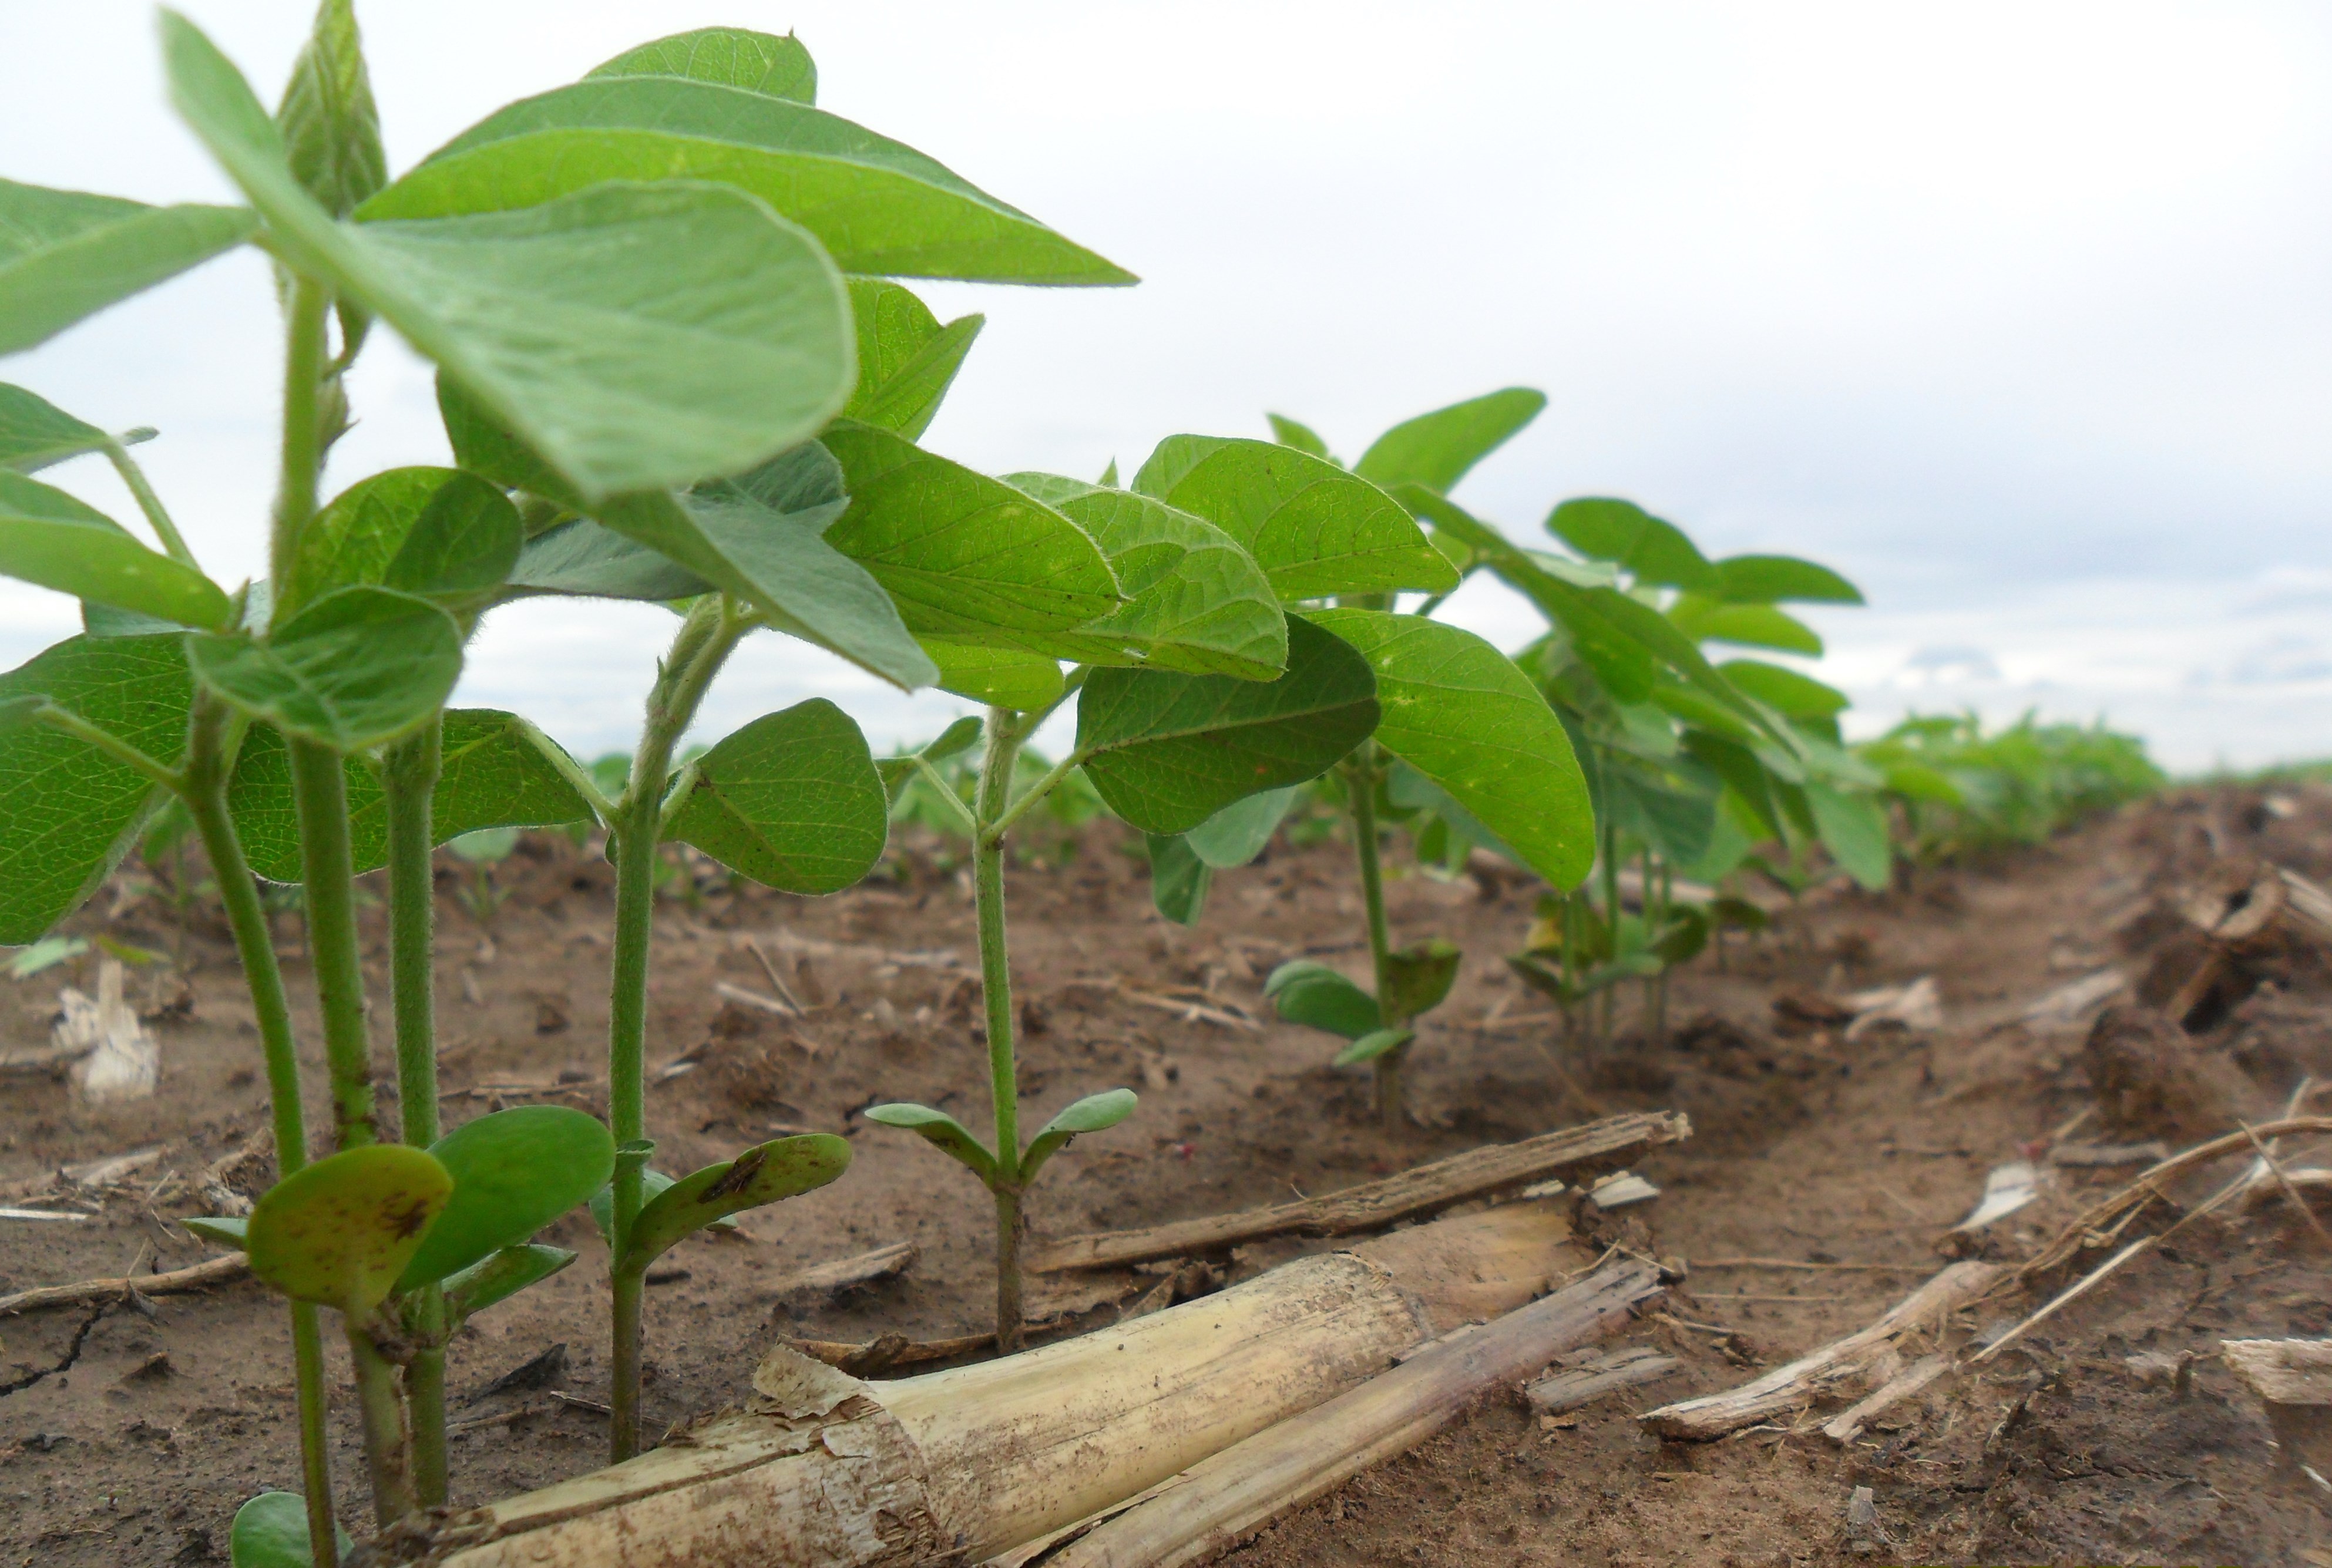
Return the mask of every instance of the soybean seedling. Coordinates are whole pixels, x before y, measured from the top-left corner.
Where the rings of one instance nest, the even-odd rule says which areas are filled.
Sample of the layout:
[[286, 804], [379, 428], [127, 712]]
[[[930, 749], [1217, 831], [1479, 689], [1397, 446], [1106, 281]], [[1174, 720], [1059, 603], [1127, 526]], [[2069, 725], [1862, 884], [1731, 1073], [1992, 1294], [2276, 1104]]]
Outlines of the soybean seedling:
[[[629, 179], [645, 161], [684, 179], [731, 182], [802, 225], [817, 263], [751, 291], [772, 314], [819, 314], [820, 332], [797, 335], [768, 367], [790, 372], [769, 403], [788, 416], [790, 440], [686, 471], [597, 473], [561, 462], [555, 428], [487, 400], [453, 365], [441, 367], [440, 405], [458, 462], [516, 495], [529, 531], [511, 591], [673, 602], [683, 618], [650, 696], [628, 774], [612, 789], [551, 757], [604, 827], [618, 879], [610, 986], [609, 1121], [622, 1151], [607, 1202], [614, 1273], [611, 1455], [620, 1460], [636, 1449], [644, 1215], [648, 1177], [643, 1069], [649, 944], [660, 845], [676, 838], [741, 875], [791, 892], [827, 893], [862, 877], [882, 849], [885, 798], [857, 727], [830, 703], [817, 701], [761, 718], [675, 768], [676, 752], [714, 679], [746, 636], [766, 628], [815, 642], [903, 689], [931, 684], [938, 670], [917, 639], [927, 617], [977, 619], [999, 595], [1050, 593], [1041, 560], [988, 553], [983, 539], [955, 530], [944, 463], [914, 446], [982, 324], [977, 316], [941, 325], [907, 289], [879, 278], [903, 274], [1021, 283], [1116, 284], [1132, 276], [918, 155], [831, 157], [834, 147], [867, 147], [869, 134], [815, 108], [816, 71], [798, 40], [718, 28], [655, 42], [476, 126], [367, 203], [366, 215], [401, 222], [480, 212], [515, 185], [550, 198], [596, 179]], [[667, 260], [708, 284], [735, 275], [734, 259], [703, 248]], [[689, 353], [661, 367], [663, 382], [694, 397], [702, 357]], [[881, 526], [862, 526], [847, 509], [869, 487], [887, 495]]]
[[[1275, 971], [1265, 987], [1281, 1018], [1344, 1037], [1337, 1065], [1371, 1065], [1378, 1113], [1389, 1130], [1407, 1121], [1401, 1073], [1416, 1035], [1415, 1020], [1448, 998], [1461, 961], [1455, 946], [1435, 939], [1396, 948], [1391, 941], [1384, 894], [1381, 814], [1392, 784], [1563, 887], [1585, 875], [1593, 826], [1585, 786], [1565, 731], [1526, 675], [1480, 637], [1429, 619], [1429, 611], [1460, 582], [1453, 551], [1427, 541], [1412, 572], [1396, 580], [1307, 590], [1338, 601], [1305, 617], [1359, 653], [1371, 673], [1383, 717], [1371, 732], [1338, 757], [1333, 773], [1351, 817], [1371, 960], [1371, 984], [1364, 988], [1329, 966], [1299, 960]], [[1273, 415], [1273, 427], [1288, 456], [1338, 474], [1355, 498], [1418, 527], [1396, 496], [1410, 492], [1438, 495], [1538, 413], [1544, 396], [1512, 387], [1417, 417], [1385, 432], [1345, 474], [1316, 435], [1295, 421]], [[1181, 846], [1153, 845], [1153, 878], [1168, 913], [1195, 920], [1198, 904], [1176, 885], [1194, 880], [1187, 867], [1240, 864], [1260, 848], [1286, 801], [1260, 808], [1248, 802], [1189, 833]], [[1165, 482], [1170, 501], [1199, 488], [1152, 459], [1143, 472]], [[1430, 596], [1417, 614], [1393, 614], [1394, 588], [1420, 588]]]

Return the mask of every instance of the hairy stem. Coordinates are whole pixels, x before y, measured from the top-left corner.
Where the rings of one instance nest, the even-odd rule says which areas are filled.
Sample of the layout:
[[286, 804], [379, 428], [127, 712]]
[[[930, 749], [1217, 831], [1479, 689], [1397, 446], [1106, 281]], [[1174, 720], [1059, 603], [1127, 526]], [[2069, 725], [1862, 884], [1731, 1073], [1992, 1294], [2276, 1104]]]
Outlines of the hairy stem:
[[[709, 595], [698, 602], [683, 623], [651, 693], [629, 785], [609, 813], [609, 844], [617, 862], [616, 901], [611, 975], [608, 1065], [610, 1127], [619, 1146], [645, 1139], [644, 1068], [646, 996], [659, 827], [673, 752], [690, 725], [712, 680], [748, 627], [722, 599]], [[637, 1453], [643, 1277], [639, 1272], [617, 1269], [613, 1276], [611, 1462], [621, 1462]], [[619, 1161], [612, 1184], [611, 1253], [621, 1258], [641, 1205], [644, 1161]]]
[[[315, 515], [322, 454], [319, 396], [325, 366], [326, 320], [330, 298], [323, 286], [305, 277], [295, 277], [288, 310], [280, 470], [271, 537], [269, 566], [271, 580], [279, 589], [289, 581], [302, 534]], [[280, 621], [289, 598], [278, 598], [273, 618]]]
[[[1369, 740], [1347, 766], [1346, 784], [1360, 868], [1372, 964], [1373, 990], [1381, 1006], [1381, 1028], [1392, 1028], [1401, 1022], [1387, 1007], [1390, 942], [1384, 902], [1378, 822], [1375, 810], [1376, 746]], [[1377, 1109], [1385, 1129], [1395, 1132], [1404, 1123], [1400, 1071], [1406, 1047], [1397, 1047], [1375, 1057], [1372, 1065]]]
[[[387, 819], [392, 988], [402, 1138], [407, 1144], [426, 1149], [439, 1137], [434, 1005], [433, 796], [442, 767], [443, 712], [412, 735], [386, 749], [382, 778]], [[441, 1506], [447, 1501], [447, 1463], [444, 1396], [444, 1301], [442, 1285], [432, 1281], [417, 1290], [413, 1313], [421, 1343], [404, 1373], [404, 1389], [411, 1422], [414, 1487], [421, 1507]]]
[[141, 466], [135, 462], [121, 441], [110, 438], [103, 451], [150, 524], [167, 555], [184, 565], [200, 569], [195, 557], [144, 473]]
[[997, 1200], [997, 1340], [999, 1352], [1008, 1353], [1019, 1348], [1022, 1337], [1021, 1209], [1015, 1028], [1007, 940], [1002, 824], [1008, 811], [1011, 778], [1025, 732], [1013, 711], [992, 707], [988, 713], [985, 747], [974, 812], [981, 827], [974, 841], [974, 885], [990, 1071], [997, 1169], [990, 1183]]
[[346, 1327], [362, 1415], [363, 1433], [377, 1526], [384, 1529], [416, 1511], [416, 1502], [409, 1458], [411, 1445], [396, 1370], [358, 1325], [349, 1323]]
[[[231, 715], [215, 698], [198, 693], [190, 718], [183, 796], [212, 866], [253, 1006], [270, 1089], [278, 1173], [286, 1177], [307, 1164], [307, 1139], [291, 1013], [264, 909], [225, 804], [235, 730]], [[337, 1568], [338, 1558], [326, 1429], [328, 1408], [320, 1324], [316, 1306], [295, 1301], [289, 1305], [294, 1357], [303, 1483], [311, 1554], [320, 1568]]]

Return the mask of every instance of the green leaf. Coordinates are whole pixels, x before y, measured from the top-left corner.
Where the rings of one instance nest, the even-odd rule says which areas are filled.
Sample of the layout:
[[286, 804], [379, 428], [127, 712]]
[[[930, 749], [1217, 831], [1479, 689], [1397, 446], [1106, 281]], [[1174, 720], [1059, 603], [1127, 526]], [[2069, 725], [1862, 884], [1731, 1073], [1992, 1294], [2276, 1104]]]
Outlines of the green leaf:
[[832, 893], [859, 881], [881, 856], [887, 834], [887, 798], [858, 726], [833, 703], [820, 697], [755, 720], [700, 755], [683, 773], [687, 795], [669, 819], [664, 837], [693, 845], [726, 865], [769, 886], [798, 894]]
[[530, 207], [608, 180], [715, 180], [757, 198], [812, 232], [846, 272], [871, 276], [948, 278], [1058, 285], [1132, 283], [1133, 276], [960, 178], [933, 159], [820, 110], [744, 89], [666, 76], [607, 76], [590, 79], [506, 106], [430, 155], [359, 212], [364, 220], [432, 218]]
[[117, 523], [66, 492], [5, 469], [0, 469], [0, 574], [106, 605], [182, 625], [206, 627], [221, 626], [233, 617], [227, 594], [196, 569], [144, 545]]
[[1882, 893], [1890, 884], [1893, 853], [1886, 811], [1880, 802], [1868, 795], [1847, 793], [1818, 780], [1808, 780], [1802, 787], [1820, 838], [1833, 858], [1864, 888]]
[[989, 705], [1026, 712], [1047, 708], [1063, 693], [1064, 676], [1056, 658], [1016, 648], [999, 648], [934, 640], [922, 645], [940, 672], [934, 684], [939, 689]]
[[111, 441], [106, 433], [58, 408], [27, 388], [0, 383], [0, 467], [25, 474], [79, 454], [104, 450]]
[[1645, 842], [1674, 865], [1697, 863], [1707, 852], [1715, 827], [1717, 798], [1714, 791], [1677, 789], [1649, 769], [1627, 765], [1622, 760], [1611, 756], [1603, 770], [1599, 791], [1604, 807], [1620, 830]]
[[1124, 1121], [1135, 1109], [1139, 1101], [1133, 1090], [1115, 1088], [1079, 1099], [1052, 1116], [1030, 1143], [1019, 1163], [1022, 1181], [1030, 1181], [1041, 1166], [1079, 1135], [1105, 1130]]
[[984, 731], [983, 720], [975, 715], [965, 715], [952, 722], [939, 736], [921, 749], [921, 756], [935, 762], [963, 753], [980, 744]]
[[1968, 803], [1966, 794], [1950, 776], [1927, 763], [1897, 760], [1888, 763], [1884, 770], [1887, 791], [1911, 801], [1922, 801], [1964, 808]]
[[[148, 817], [167, 795], [145, 775], [43, 724], [0, 731], [0, 945], [32, 943], [93, 893], [139, 840]], [[184, 748], [192, 691], [178, 633], [155, 636], [66, 639], [0, 678], [0, 700], [39, 694], [167, 765], [175, 766]]]
[[[613, 1201], [612, 1186], [604, 1186], [590, 1200], [587, 1206], [601, 1240], [612, 1244], [612, 1218]], [[644, 1168], [642, 1171], [642, 1202], [649, 1201], [674, 1185], [674, 1179], [654, 1169]], [[724, 1218], [712, 1222], [707, 1229], [734, 1231], [737, 1228], [733, 1219]], [[652, 1152], [653, 1143], [644, 1145]], [[619, 1145], [619, 1165], [623, 1146]]]
[[1794, 557], [1746, 555], [1726, 558], [1715, 563], [1713, 579], [1705, 590], [1710, 598], [1730, 604], [1767, 604], [1787, 601], [1805, 601], [1859, 604], [1866, 602], [1859, 588], [1829, 568]]
[[184, 1217], [179, 1221], [182, 1227], [198, 1237], [240, 1250], [245, 1246], [248, 1219], [242, 1217]]
[[1695, 642], [1714, 641], [1771, 648], [1819, 657], [1825, 650], [1821, 638], [1811, 628], [1785, 612], [1766, 604], [1725, 604], [1687, 593], [1668, 608], [1668, 617], [1679, 631]]
[[289, 1175], [260, 1197], [248, 1221], [246, 1254], [253, 1275], [287, 1296], [334, 1308], [351, 1321], [361, 1321], [385, 1299], [452, 1193], [454, 1180], [430, 1152], [401, 1144], [378, 1144], [345, 1150]]
[[473, 474], [442, 467], [418, 466], [386, 470], [355, 484], [328, 503], [301, 532], [281, 595], [286, 612], [339, 588], [383, 586], [423, 596], [473, 594], [496, 588], [518, 559], [523, 532], [516, 510], [501, 490]]
[[1832, 717], [1850, 705], [1850, 699], [1844, 693], [1799, 672], [1757, 660], [1730, 660], [1717, 668], [1738, 691], [1792, 719], [1821, 719]]
[[453, 1178], [453, 1195], [397, 1278], [396, 1288], [403, 1293], [456, 1273], [524, 1241], [561, 1215], [588, 1200], [613, 1174], [615, 1141], [602, 1122], [572, 1108], [535, 1104], [495, 1112], [466, 1123], [433, 1143], [428, 1151]]
[[1461, 951], [1446, 941], [1435, 939], [1388, 951], [1381, 1009], [1388, 1017], [1402, 1020], [1413, 1019], [1440, 1005], [1453, 986], [1462, 961]]
[[890, 1103], [870, 1106], [862, 1114], [871, 1122], [913, 1132], [971, 1170], [985, 1183], [993, 1182], [996, 1170], [994, 1158], [977, 1138], [952, 1117], [936, 1109], [911, 1103]]
[[559, 524], [526, 541], [508, 578], [515, 597], [547, 594], [665, 602], [712, 591], [710, 583], [652, 549], [587, 518]]
[[1295, 960], [1278, 966], [1266, 980], [1263, 993], [1274, 1002], [1278, 1017], [1286, 1021], [1356, 1039], [1381, 1028], [1384, 1019], [1375, 998], [1339, 971], [1312, 960]]
[[1533, 868], [1558, 887], [1572, 886], [1586, 875], [1594, 856], [1593, 822], [1584, 779], [1561, 723], [1532, 681], [1495, 648], [1469, 632], [1419, 617], [1339, 607], [1306, 617], [1359, 650], [1374, 673], [1381, 716], [1375, 733], [1379, 743], [1432, 779]]
[[1573, 648], [1620, 703], [1641, 703], [1650, 698], [1656, 677], [1653, 662], [1663, 663], [1715, 701], [1764, 726], [1768, 722], [1725, 682], [1677, 625], [1628, 594], [1608, 587], [1584, 587], [1565, 579], [1451, 502], [1417, 485], [1400, 486], [1400, 499], [1478, 551], [1499, 576], [1528, 598], [1568, 635]]
[[460, 674], [463, 635], [450, 616], [425, 599], [380, 588], [356, 587], [328, 593], [281, 625], [264, 640], [241, 635], [195, 634], [187, 639], [187, 657], [198, 679], [240, 710], [288, 732], [346, 753], [393, 739], [421, 724], [444, 703]]
[[1376, 440], [1353, 467], [1356, 474], [1381, 486], [1414, 482], [1438, 492], [1451, 490], [1473, 466], [1529, 423], [1545, 407], [1545, 395], [1533, 388], [1509, 387], [1420, 416], [1393, 426]]
[[1680, 530], [1628, 501], [1605, 498], [1582, 498], [1561, 502], [1546, 519], [1546, 531], [1591, 559], [1615, 562], [1628, 569], [1639, 582], [1693, 589], [1703, 587], [1714, 570], [1700, 551]]
[[1079, 697], [1077, 747], [1088, 779], [1111, 809], [1144, 832], [1171, 834], [1193, 829], [1236, 799], [1314, 778], [1351, 751], [1377, 724], [1379, 713], [1374, 680], [1362, 655], [1343, 641], [1302, 620], [1290, 620], [1287, 673], [1269, 683], [1151, 670], [1095, 670]]
[[847, 397], [855, 371], [846, 294], [836, 269], [811, 237], [746, 195], [713, 185], [602, 185], [525, 211], [357, 228], [334, 223], [293, 177], [282, 139], [239, 73], [188, 21], [163, 13], [165, 52], [174, 103], [269, 223], [271, 244], [291, 265], [378, 315], [565, 475], [586, 499], [674, 485], [741, 470], [812, 435]]
[[81, 320], [241, 244], [257, 231], [257, 215], [244, 209], [198, 206], [155, 207], [119, 198], [42, 187], [0, 179], [0, 355], [31, 349]]
[[1276, 414], [1267, 414], [1266, 417], [1277, 443], [1342, 467], [1322, 437], [1309, 426], [1296, 420]]
[[1225, 807], [1184, 836], [1193, 855], [1209, 867], [1221, 869], [1245, 865], [1264, 849], [1295, 801], [1300, 789], [1293, 786], [1253, 794]]
[[1128, 603], [1077, 630], [1047, 638], [1047, 650], [1084, 664], [1143, 664], [1151, 667], [1268, 681], [1284, 669], [1286, 655], [1285, 619], [1268, 579], [1247, 552], [1214, 526], [1142, 494], [1031, 472], [1007, 475], [1005, 481], [1067, 516], [1101, 548]]
[[1175, 435], [1161, 443], [1135, 477], [1133, 488], [1211, 522], [1233, 538], [1261, 566], [1281, 600], [1409, 589], [1443, 591], [1457, 587], [1458, 574], [1400, 505], [1370, 483], [1296, 448], [1253, 440]]
[[[440, 845], [480, 829], [507, 827], [548, 827], [591, 819], [591, 807], [528, 736], [522, 721], [510, 712], [489, 709], [452, 709], [444, 713], [441, 773], [433, 796], [432, 829]], [[253, 870], [272, 882], [299, 883], [303, 875], [288, 757], [281, 734], [262, 724], [247, 733], [229, 786], [229, 809]], [[353, 865], [359, 874], [384, 865], [387, 858], [386, 802], [378, 776], [361, 759], [351, 757], [345, 767]]]
[[376, 108], [351, 0], [320, 0], [311, 36], [296, 60], [276, 118], [292, 174], [322, 207], [334, 217], [345, 217], [387, 183], [387, 167]]
[[[273, 1490], [252, 1497], [236, 1511], [230, 1532], [230, 1568], [314, 1568], [305, 1501], [301, 1494]], [[339, 1551], [344, 1558], [355, 1548], [351, 1537], [335, 1524]]]
[[841, 462], [849, 492], [849, 508], [826, 535], [828, 543], [865, 568], [895, 601], [907, 626], [921, 636], [1047, 652], [1043, 635], [1075, 629], [1118, 607], [1118, 584], [1099, 548], [1073, 521], [1011, 486], [922, 450], [894, 433], [845, 422], [829, 428], [821, 442]]
[[902, 286], [883, 280], [853, 277], [848, 284], [855, 325], [859, 382], [841, 416], [898, 434], [912, 441], [919, 438], [929, 425], [985, 322], [984, 315], [967, 315], [942, 327], [921, 300]]
[[1336, 1055], [1332, 1063], [1335, 1067], [1363, 1064], [1406, 1047], [1415, 1039], [1415, 1031], [1404, 1026], [1373, 1030], [1354, 1039]]
[[781, 1138], [750, 1148], [732, 1160], [710, 1165], [675, 1181], [643, 1206], [615, 1269], [619, 1274], [642, 1272], [655, 1257], [690, 1234], [736, 1212], [773, 1203], [823, 1187], [843, 1174], [851, 1162], [850, 1145], [841, 1137], [820, 1133]]
[[1201, 917], [1211, 884], [1213, 868], [1198, 856], [1186, 836], [1149, 834], [1144, 837], [1150, 862], [1153, 905], [1163, 917], [1187, 927], [1195, 927]]
[[806, 104], [816, 101], [817, 71], [808, 51], [790, 33], [782, 37], [738, 28], [709, 27], [675, 34], [629, 50], [587, 72], [587, 79], [634, 75], [667, 76], [706, 81]]
[[448, 1330], [457, 1328], [471, 1316], [567, 1268], [578, 1255], [568, 1249], [536, 1243], [508, 1247], [449, 1276], [444, 1282]]

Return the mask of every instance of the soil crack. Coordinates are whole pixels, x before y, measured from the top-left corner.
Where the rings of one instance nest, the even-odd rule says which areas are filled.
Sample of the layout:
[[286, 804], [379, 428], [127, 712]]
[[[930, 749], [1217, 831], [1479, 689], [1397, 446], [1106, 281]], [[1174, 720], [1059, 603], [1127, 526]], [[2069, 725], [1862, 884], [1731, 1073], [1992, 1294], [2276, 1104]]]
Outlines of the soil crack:
[[0, 1385], [0, 1397], [5, 1397], [33, 1387], [47, 1378], [69, 1371], [79, 1360], [88, 1337], [100, 1320], [110, 1311], [114, 1303], [100, 1303], [77, 1328], [62, 1360], [53, 1366], [36, 1370], [11, 1382]]

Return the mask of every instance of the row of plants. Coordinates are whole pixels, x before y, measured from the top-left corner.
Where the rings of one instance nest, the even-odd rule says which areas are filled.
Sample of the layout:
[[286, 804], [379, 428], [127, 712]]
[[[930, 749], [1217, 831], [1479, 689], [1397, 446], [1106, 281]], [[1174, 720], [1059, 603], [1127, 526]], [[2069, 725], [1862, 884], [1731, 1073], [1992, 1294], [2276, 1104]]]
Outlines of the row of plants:
[[[1446, 942], [1393, 946], [1384, 916], [1382, 835], [1398, 824], [1443, 865], [1486, 846], [1547, 880], [1541, 932], [1513, 962], [1566, 1008], [1608, 1030], [1613, 985], [1663, 978], [1736, 910], [1678, 892], [1744, 871], [1802, 885], [1818, 847], [1868, 883], [1886, 880], [1889, 772], [1840, 742], [1840, 694], [1769, 661], [1710, 662], [1706, 644], [1820, 651], [1783, 604], [1859, 599], [1835, 573], [1785, 557], [1705, 558], [1676, 528], [1621, 501], [1565, 502], [1548, 521], [1558, 551], [1524, 549], [1454, 504], [1447, 492], [1544, 404], [1515, 387], [1406, 421], [1347, 467], [1302, 425], [1275, 418], [1276, 440], [1170, 435], [1131, 477], [978, 473], [918, 445], [984, 323], [941, 321], [899, 279], [1110, 287], [1132, 275], [913, 149], [817, 108], [817, 68], [798, 39], [716, 27], [655, 41], [498, 111], [391, 179], [350, 0], [326, 0], [274, 113], [191, 22], [161, 16], [172, 100], [247, 204], [162, 207], [0, 181], [0, 353], [27, 349], [103, 308], [238, 245], [269, 256], [285, 312], [280, 472], [262, 579], [229, 586], [204, 571], [122, 435], [0, 386], [0, 572], [79, 598], [85, 629], [0, 680], [0, 942], [51, 932], [167, 815], [200, 843], [256, 1006], [281, 1175], [247, 1217], [196, 1220], [288, 1300], [304, 1490], [254, 1499], [236, 1522], [237, 1563], [337, 1563], [320, 1310], [332, 1312], [353, 1368], [375, 1525], [447, 1504], [444, 1350], [464, 1323], [576, 1260], [533, 1238], [582, 1206], [608, 1246], [612, 1461], [637, 1451], [645, 1272], [660, 1254], [704, 1227], [835, 1181], [850, 1146], [825, 1134], [779, 1138], [680, 1177], [657, 1169], [643, 1098], [651, 930], [675, 846], [769, 887], [814, 895], [854, 884], [883, 855], [894, 814], [945, 825], [970, 846], [992, 1102], [985, 1137], [930, 1106], [877, 1104], [867, 1118], [922, 1136], [966, 1168], [994, 1199], [999, 1347], [1021, 1340], [1021, 1245], [1033, 1184], [1055, 1153], [1134, 1112], [1131, 1091], [1104, 1087], [1021, 1129], [1004, 867], [1016, 848], [1104, 808], [1144, 835], [1161, 909], [1199, 920], [1212, 871], [1252, 859], [1306, 788], [1326, 792], [1349, 817], [1366, 908], [1370, 985], [1314, 964], [1283, 968], [1267, 987], [1283, 1015], [1342, 1036], [1394, 1121], [1417, 1020], [1448, 997], [1460, 957]], [[433, 851], [451, 842], [488, 865], [523, 826], [595, 829], [616, 869], [606, 1119], [533, 1106], [437, 1125]], [[627, 759], [584, 766], [521, 714], [449, 705], [468, 642], [498, 606], [538, 597], [662, 603], [676, 618]], [[937, 686], [983, 706], [926, 747], [877, 761], [850, 715], [822, 699], [767, 714], [698, 750], [683, 744], [729, 660], [781, 655], [785, 637], [826, 649], [901, 689]], [[382, 323], [432, 362], [453, 466], [399, 466], [324, 492], [328, 458], [352, 420], [347, 373]], [[285, 981], [269, 927], [271, 888], [298, 888], [326, 1054], [330, 1135], [311, 1142]], [[397, 1119], [377, 1114], [355, 877], [386, 870]], [[1478, 571], [1515, 587], [1547, 617], [1547, 635], [1512, 658], [1433, 613]], [[86, 455], [112, 465], [152, 540], [33, 473]], [[1067, 752], [1039, 759], [1027, 741], [1056, 713], [1074, 722]]]

